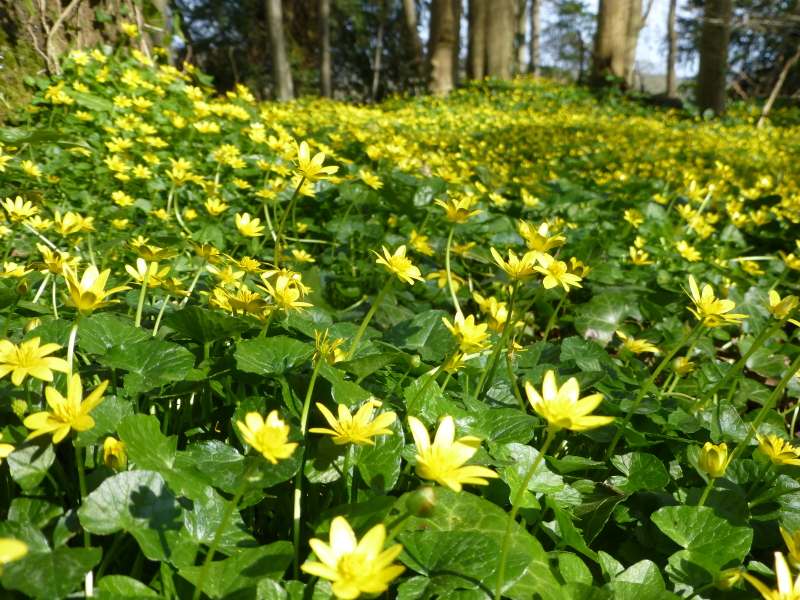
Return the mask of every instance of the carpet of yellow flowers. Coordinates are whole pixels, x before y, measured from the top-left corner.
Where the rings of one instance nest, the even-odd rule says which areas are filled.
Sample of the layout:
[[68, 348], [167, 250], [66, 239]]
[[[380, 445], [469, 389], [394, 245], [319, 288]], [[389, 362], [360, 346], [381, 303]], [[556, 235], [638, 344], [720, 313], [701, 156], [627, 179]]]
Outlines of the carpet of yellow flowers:
[[244, 86], [220, 98], [203, 75], [132, 51], [71, 53], [59, 79], [35, 79], [36, 98], [0, 130], [0, 323], [0, 585], [12, 597], [301, 599], [366, 597], [496, 599], [796, 597], [800, 590], [800, 445], [795, 445], [800, 394], [797, 307], [800, 130], [786, 113], [757, 130], [749, 106], [736, 107], [724, 120], [709, 122], [542, 80], [472, 84], [446, 98], [397, 99], [366, 107], [313, 98], [285, 104], [258, 103]]

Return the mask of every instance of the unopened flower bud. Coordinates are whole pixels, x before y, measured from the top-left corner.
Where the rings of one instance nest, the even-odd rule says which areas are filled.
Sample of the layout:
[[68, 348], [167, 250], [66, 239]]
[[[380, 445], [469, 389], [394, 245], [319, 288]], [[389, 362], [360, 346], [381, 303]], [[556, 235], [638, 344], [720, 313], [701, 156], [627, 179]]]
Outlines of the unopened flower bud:
[[116, 470], [125, 470], [127, 463], [127, 455], [125, 443], [110, 436], [105, 439], [103, 446], [103, 460], [105, 465], [110, 468]]
[[423, 486], [418, 489], [409, 496], [406, 501], [406, 507], [411, 514], [418, 517], [427, 517], [431, 515], [436, 505], [436, 494], [434, 488], [429, 486]]
[[33, 317], [27, 322], [24, 327], [24, 331], [27, 333], [39, 327], [42, 323], [41, 319], [37, 317]]
[[712, 479], [720, 478], [724, 475], [728, 465], [728, 452], [727, 445], [723, 443], [716, 445], [710, 442], [706, 442], [701, 451], [698, 461], [698, 468]]
[[11, 401], [11, 407], [12, 411], [19, 419], [23, 419], [27, 413], [28, 409], [28, 405], [26, 401], [18, 398]]

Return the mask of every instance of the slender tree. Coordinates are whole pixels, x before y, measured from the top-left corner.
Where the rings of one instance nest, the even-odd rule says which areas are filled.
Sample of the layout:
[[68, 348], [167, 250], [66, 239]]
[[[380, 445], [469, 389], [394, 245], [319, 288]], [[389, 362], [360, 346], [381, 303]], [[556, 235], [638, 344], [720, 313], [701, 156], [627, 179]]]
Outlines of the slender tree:
[[728, 50], [731, 30], [732, 6], [732, 0], [706, 0], [699, 47], [700, 56], [696, 95], [699, 108], [703, 111], [710, 110], [719, 115], [723, 113], [725, 109], [727, 86]]
[[630, 12], [630, 0], [600, 0], [597, 20], [592, 67], [591, 81], [594, 86], [606, 86], [608, 76], [624, 81], [626, 74], [626, 66], [628, 23]]
[[530, 14], [529, 66], [527, 71], [537, 77], [540, 76], [540, 52], [541, 30], [541, 8], [542, 0], [531, 0]]
[[272, 55], [273, 76], [276, 88], [276, 98], [280, 101], [287, 101], [294, 98], [293, 84], [290, 64], [288, 59], [285, 40], [281, 0], [266, 0], [268, 23]]
[[627, 25], [626, 29], [625, 52], [625, 79], [627, 87], [633, 87], [634, 81], [635, 61], [639, 35], [645, 23], [645, 18], [642, 13], [643, 4], [641, 0], [629, 0]]
[[458, 33], [457, 22], [460, 16], [460, 0], [433, 0], [432, 7], [428, 53], [431, 76], [429, 86], [430, 91], [437, 95], [446, 95], [455, 87], [456, 77], [458, 43]]
[[416, 69], [421, 76], [422, 67], [424, 60], [422, 43], [418, 29], [418, 21], [415, 0], [403, 0], [403, 5], [404, 21]]
[[528, 0], [517, 0], [516, 4], [515, 39], [515, 60], [514, 65], [516, 73], [523, 73], [525, 69], [526, 37], [528, 22]]
[[320, 58], [320, 92], [323, 97], [331, 97], [332, 91], [331, 49], [330, 34], [330, 0], [319, 0], [319, 14]]
[[677, 56], [677, 44], [678, 40], [676, 26], [677, 0], [670, 0], [667, 21], [667, 50], [666, 83], [666, 96], [670, 98], [677, 98], [676, 58]]
[[515, 20], [514, 15], [514, 0], [493, 0], [487, 13], [486, 32], [486, 75], [501, 79], [510, 79], [513, 65]]
[[468, 40], [467, 74], [470, 79], [483, 79], [486, 75], [487, 12], [488, 8], [487, 0], [469, 0], [468, 11], [468, 25], [469, 29]]

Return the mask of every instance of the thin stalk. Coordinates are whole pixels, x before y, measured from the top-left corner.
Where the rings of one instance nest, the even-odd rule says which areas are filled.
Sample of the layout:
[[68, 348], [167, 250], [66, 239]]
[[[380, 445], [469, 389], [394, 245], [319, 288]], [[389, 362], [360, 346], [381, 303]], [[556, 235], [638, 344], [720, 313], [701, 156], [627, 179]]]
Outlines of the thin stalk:
[[274, 266], [278, 270], [281, 257], [281, 250], [283, 237], [283, 233], [286, 222], [289, 215], [292, 211], [299, 195], [299, 192], [306, 179], [305, 176], [302, 176], [279, 222], [276, 234], [275, 249], [273, 260]]
[[164, 312], [170, 298], [170, 295], [166, 295], [164, 299], [153, 328], [152, 337], [154, 337], [157, 335]]
[[79, 323], [79, 317], [76, 317], [69, 334], [67, 352], [68, 376], [69, 378], [73, 374], [74, 356], [75, 346]]
[[543, 341], [547, 341], [549, 334], [554, 326], [555, 326], [556, 318], [566, 299], [566, 292], [561, 298], [559, 302], [550, 317], [543, 333]]
[[[81, 505], [82, 504], [87, 495], [87, 488], [85, 474], [85, 469], [83, 459], [83, 453], [82, 448], [75, 445], [73, 441], [75, 455], [76, 467], [78, 475], [80, 496]], [[84, 527], [83, 532], [84, 547], [90, 547], [90, 534]]]
[[715, 484], [715, 478], [710, 478], [698, 502], [697, 507], [703, 507], [707, 499]]
[[39, 300], [43, 294], [49, 282], [50, 276], [51, 275], [48, 271], [45, 275], [41, 283], [33, 300], [34, 304], [38, 303]]
[[174, 213], [177, 221], [182, 230], [188, 235], [191, 236], [191, 232], [185, 224], [181, 215], [178, 202], [178, 197], [177, 192], [174, 196]]
[[57, 319], [59, 318], [57, 306], [57, 278], [54, 277], [52, 283], [52, 303], [54, 318]]
[[513, 316], [514, 307], [516, 299], [519, 283], [515, 280], [512, 290], [509, 302], [508, 313], [508, 318], [505, 323], [500, 338], [496, 344], [487, 364], [481, 375], [476, 390], [475, 400], [479, 399], [484, 391], [484, 385], [491, 380], [496, 369], [498, 359], [502, 349], [506, 347], [510, 334], [514, 327], [515, 322]]
[[203, 261], [195, 275], [188, 289], [187, 294], [184, 298], [181, 303], [181, 307], [185, 307], [190, 298], [192, 293], [196, 286], [201, 275], [205, 268], [207, 261], [203, 259]]
[[456, 315], [463, 314], [456, 293], [451, 270], [451, 247], [455, 229], [455, 225], [451, 225], [447, 240], [446, 248], [445, 261], [446, 274], [449, 291], [456, 311]]
[[140, 291], [137, 308], [135, 319], [135, 327], [140, 328], [141, 326], [141, 319], [148, 286], [150, 267], [148, 264], [144, 274]]
[[654, 383], [660, 374], [682, 347], [693, 340], [702, 330], [704, 326], [703, 321], [699, 321], [695, 327], [668, 352], [650, 376], [640, 388], [629, 410], [620, 426], [617, 430], [606, 452], [606, 459], [611, 457], [625, 430], [647, 392]]
[[[294, 485], [293, 504], [293, 568], [294, 578], [298, 580], [299, 574], [299, 560], [302, 508], [303, 479], [305, 459], [305, 443], [301, 450], [300, 467], [295, 477]], [[300, 426], [301, 437], [305, 438], [310, 404], [320, 367], [324, 361], [320, 356], [316, 361], [305, 397], [301, 415]]]
[[547, 451], [555, 438], [556, 430], [552, 428], [548, 427], [545, 440], [537, 456], [526, 473], [517, 491], [512, 500], [512, 509], [509, 517], [507, 521], [502, 545], [498, 570], [498, 576], [494, 599], [500, 600], [502, 596], [506, 564], [510, 544], [512, 528], [516, 523], [516, 518], [524, 493], [527, 489], [529, 483], [542, 461]]
[[352, 342], [349, 350], [346, 356], [345, 360], [350, 360], [354, 354], [371, 320], [393, 284], [393, 280], [390, 276], [383, 288], [380, 291], [376, 297], [372, 305], [366, 314]]

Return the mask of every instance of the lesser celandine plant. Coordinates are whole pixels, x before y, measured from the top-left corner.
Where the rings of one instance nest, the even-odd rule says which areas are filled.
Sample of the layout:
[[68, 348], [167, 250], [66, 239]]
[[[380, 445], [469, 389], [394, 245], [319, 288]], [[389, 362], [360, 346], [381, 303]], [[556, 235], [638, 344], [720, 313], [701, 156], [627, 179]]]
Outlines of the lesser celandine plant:
[[469, 84], [445, 99], [395, 98], [385, 104], [354, 106], [334, 101], [259, 102], [243, 84], [217, 95], [192, 65], [170, 65], [158, 49], [142, 50], [140, 27], [127, 22], [119, 48], [87, 48], [63, 55], [61, 76], [37, 79], [32, 101], [0, 128], [0, 587], [20, 597], [126, 596], [193, 597], [455, 597], [474, 593], [511, 599], [638, 596], [652, 598], [797, 595], [800, 491], [798, 300], [800, 187], [797, 115], [778, 108], [772, 125], [753, 133], [750, 107], [733, 106], [723, 122], [708, 123], [615, 100], [613, 104], [544, 78]]

